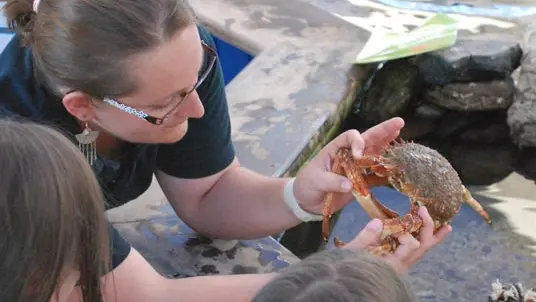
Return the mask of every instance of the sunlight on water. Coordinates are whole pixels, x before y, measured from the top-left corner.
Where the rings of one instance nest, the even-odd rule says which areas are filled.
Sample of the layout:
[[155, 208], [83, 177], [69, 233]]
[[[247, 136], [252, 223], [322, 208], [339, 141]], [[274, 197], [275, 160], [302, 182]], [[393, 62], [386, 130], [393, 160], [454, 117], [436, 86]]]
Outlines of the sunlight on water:
[[[315, 4], [344, 20], [370, 32], [393, 32], [400, 33], [407, 32], [413, 28], [422, 24], [430, 17], [436, 14], [436, 12], [423, 11], [418, 9], [402, 9], [383, 4], [376, 1], [364, 0], [340, 0], [328, 4], [322, 1], [316, 1]], [[481, 28], [485, 26], [506, 29], [515, 27], [516, 23], [484, 16], [477, 16], [457, 14], [450, 14], [448, 15], [458, 21], [458, 29], [468, 31], [472, 33], [479, 33]]]
[[530, 2], [522, 3], [512, 3], [512, 1], [503, 1], [506, 3], [497, 3], [497, 1], [415, 1], [393, 0], [376, 0], [377, 2], [397, 8], [402, 9], [420, 10], [438, 13], [455, 14], [460, 14], [491, 17], [502, 18], [515, 18], [529, 15], [536, 14], [536, 6], [529, 6]]

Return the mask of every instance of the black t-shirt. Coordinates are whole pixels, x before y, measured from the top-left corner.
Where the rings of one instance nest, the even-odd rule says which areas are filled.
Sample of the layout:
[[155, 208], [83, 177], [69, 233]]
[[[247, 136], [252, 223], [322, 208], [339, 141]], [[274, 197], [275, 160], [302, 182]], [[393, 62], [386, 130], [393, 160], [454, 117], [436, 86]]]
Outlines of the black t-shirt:
[[[140, 196], [150, 185], [155, 170], [159, 169], [170, 175], [182, 178], [197, 178], [209, 176], [220, 171], [230, 164], [236, 154], [231, 139], [230, 121], [221, 66], [218, 62], [209, 76], [197, 90], [204, 107], [205, 113], [201, 119], [190, 119], [187, 133], [181, 141], [173, 144], [135, 144], [127, 143], [119, 161], [113, 161], [99, 156], [93, 168], [106, 198], [107, 207], [111, 208], [119, 206]], [[30, 50], [21, 46], [19, 38], [15, 35], [0, 56], [0, 115], [12, 118], [21, 118], [51, 125], [61, 131], [75, 143], [74, 135], [80, 133], [80, 128], [73, 117], [64, 108], [59, 97], [54, 95], [36, 79]], [[128, 255], [131, 247], [110, 224], [110, 231], [112, 243], [112, 267], [117, 267]], [[209, 45], [215, 49], [214, 41], [206, 29], [198, 25], [201, 38]]]

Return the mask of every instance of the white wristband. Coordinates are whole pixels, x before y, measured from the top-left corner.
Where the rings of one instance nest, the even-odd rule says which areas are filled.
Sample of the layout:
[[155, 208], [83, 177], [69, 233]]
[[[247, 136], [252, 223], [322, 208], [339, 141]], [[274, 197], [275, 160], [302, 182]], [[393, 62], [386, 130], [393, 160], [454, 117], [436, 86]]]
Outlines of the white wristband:
[[303, 210], [294, 196], [293, 189], [295, 178], [291, 178], [285, 185], [284, 190], [284, 200], [286, 204], [291, 210], [295, 216], [304, 222], [313, 221], [319, 221], [323, 219], [322, 215], [318, 215], [312, 214]]

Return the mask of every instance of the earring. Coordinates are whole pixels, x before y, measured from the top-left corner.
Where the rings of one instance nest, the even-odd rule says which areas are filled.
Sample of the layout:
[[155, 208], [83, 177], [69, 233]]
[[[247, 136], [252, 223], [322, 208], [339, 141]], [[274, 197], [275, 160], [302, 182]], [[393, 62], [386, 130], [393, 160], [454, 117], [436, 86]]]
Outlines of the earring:
[[90, 129], [87, 122], [85, 124], [85, 129], [79, 134], [75, 135], [76, 138], [79, 144], [79, 148], [86, 158], [92, 167], [97, 157], [96, 145], [96, 141], [99, 135], [99, 131], [94, 131]]

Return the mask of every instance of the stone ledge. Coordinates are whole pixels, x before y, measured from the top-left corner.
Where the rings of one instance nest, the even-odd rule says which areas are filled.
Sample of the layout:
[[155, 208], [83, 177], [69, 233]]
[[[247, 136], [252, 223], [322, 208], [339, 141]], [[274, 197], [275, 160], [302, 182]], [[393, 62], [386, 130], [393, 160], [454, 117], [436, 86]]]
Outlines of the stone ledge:
[[352, 66], [352, 62], [368, 37], [368, 33], [317, 7], [301, 1], [266, 1], [262, 0], [250, 1], [237, 0], [227, 1], [198, 0], [191, 2], [200, 19], [212, 33], [244, 50], [257, 56], [227, 87], [227, 91], [233, 130], [233, 138], [241, 164], [265, 175], [281, 176], [294, 173], [309, 156], [335, 135], [340, 121], [349, 110], [360, 82], [367, 69], [358, 73]]
[[312, 5], [304, 1], [292, 0], [194, 0], [190, 2], [201, 22], [214, 34], [234, 45], [254, 55], [260, 54], [263, 50], [285, 41], [291, 41], [300, 47], [313, 47], [319, 44], [352, 44], [357, 47], [368, 38], [369, 33], [364, 31], [318, 7]]
[[266, 175], [281, 176], [290, 171], [294, 172], [318, 146], [333, 136], [332, 129], [336, 128], [349, 110], [355, 98], [355, 92], [366, 71], [357, 72], [351, 68], [350, 63], [355, 47], [348, 45], [340, 45], [336, 48], [323, 46], [312, 48], [301, 48], [286, 40], [264, 51], [253, 60], [228, 86], [228, 96], [233, 128], [233, 139], [241, 162], [249, 168]]

